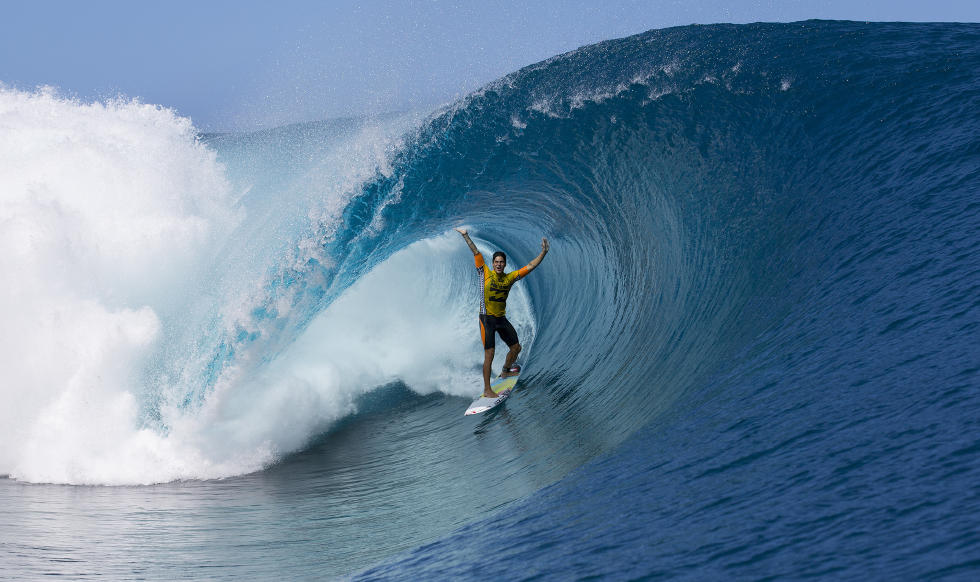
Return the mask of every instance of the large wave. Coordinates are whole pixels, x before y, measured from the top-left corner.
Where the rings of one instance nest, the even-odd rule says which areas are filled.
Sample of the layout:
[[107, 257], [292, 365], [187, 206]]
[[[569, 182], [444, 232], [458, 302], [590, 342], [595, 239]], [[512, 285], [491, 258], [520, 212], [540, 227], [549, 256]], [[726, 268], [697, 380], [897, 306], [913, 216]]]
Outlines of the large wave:
[[[890, 90], [898, 80], [918, 86], [959, 78], [940, 62], [955, 28], [908, 46], [900, 28], [809, 22], [788, 28], [770, 25], [693, 27], [660, 31], [590, 46], [516, 72], [423, 120], [411, 115], [307, 124], [252, 134], [198, 136], [189, 122], [164, 109], [133, 102], [84, 104], [44, 92], [0, 92], [4, 139], [2, 266], [11, 283], [4, 288], [3, 413], [0, 472], [22, 480], [76, 483], [141, 483], [229, 476], [257, 470], [306, 445], [356, 408], [359, 395], [396, 381], [420, 393], [472, 395], [480, 384], [471, 260], [451, 227], [467, 224], [485, 250], [504, 248], [516, 263], [533, 258], [542, 235], [551, 238], [553, 251], [539, 270], [521, 283], [510, 307], [526, 345], [527, 383], [572, 423], [588, 456], [609, 448], [678, 403], [710, 395], [711, 380], [760, 347], [749, 340], [777, 332], [785, 316], [815, 293], [840, 261], [830, 249], [861, 236], [875, 206], [923, 203], [939, 186], [911, 189], [904, 150], [969, 163], [959, 150], [970, 140], [968, 125], [941, 124], [948, 139], [940, 145], [913, 128], [968, 109]], [[840, 44], [858, 40], [881, 51], [872, 61], [841, 58]], [[914, 53], [917, 69], [891, 51], [896, 45]]]

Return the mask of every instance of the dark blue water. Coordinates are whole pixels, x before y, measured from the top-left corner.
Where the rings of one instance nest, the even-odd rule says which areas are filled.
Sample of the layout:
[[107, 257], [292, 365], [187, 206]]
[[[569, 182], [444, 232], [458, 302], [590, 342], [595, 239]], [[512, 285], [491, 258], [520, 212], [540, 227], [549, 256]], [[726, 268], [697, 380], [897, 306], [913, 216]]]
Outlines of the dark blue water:
[[[269, 254], [265, 291], [236, 326], [186, 325], [179, 336], [199, 350], [181, 410], [219, 403], [226, 417], [247, 419], [256, 434], [216, 430], [223, 444], [273, 443], [260, 471], [208, 481], [205, 474], [151, 486], [79, 487], [2, 480], [0, 494], [9, 522], [0, 538], [13, 579], [54, 573], [70, 577], [159, 578], [555, 579], [975, 579], [980, 573], [980, 118], [980, 29], [975, 25], [810, 22], [679, 27], [593, 45], [518, 71], [426, 119], [390, 149], [386, 163], [337, 208], [269, 213], [282, 251]], [[468, 250], [450, 228], [464, 224], [485, 248], [502, 248], [520, 265], [536, 255], [541, 236], [550, 238], [553, 251], [512, 297], [527, 372], [503, 409], [472, 419], [461, 416], [481, 363]], [[244, 202], [263, 208], [305, 200], [316, 207], [317, 161], [361, 122], [313, 125], [262, 134], [207, 137], [233, 181], [254, 185]], [[179, 432], [150, 383], [141, 407], [148, 430]], [[265, 380], [236, 394], [222, 379], [241, 369]], [[348, 383], [331, 384], [308, 370], [331, 358]], [[254, 256], [244, 235], [226, 263]], [[275, 179], [254, 175], [264, 165], [281, 168]]]

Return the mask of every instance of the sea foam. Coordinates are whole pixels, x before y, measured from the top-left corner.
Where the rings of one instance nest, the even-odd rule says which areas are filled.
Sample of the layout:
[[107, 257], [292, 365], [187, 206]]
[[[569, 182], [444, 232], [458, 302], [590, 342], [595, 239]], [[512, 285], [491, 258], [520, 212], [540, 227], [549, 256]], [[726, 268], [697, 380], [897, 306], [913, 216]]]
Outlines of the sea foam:
[[[420, 240], [378, 263], [357, 266], [367, 274], [326, 302], [311, 300], [326, 292], [338, 267], [326, 247], [365, 180], [391, 171], [387, 164], [403, 132], [417, 120], [407, 116], [383, 126], [363, 120], [311, 139], [305, 167], [283, 167], [268, 150], [279, 138], [271, 134], [232, 136], [216, 149], [203, 141], [191, 122], [168, 109], [131, 100], [85, 103], [47, 91], [0, 90], [0, 225], [0, 265], [8, 283], [0, 289], [2, 381], [0, 388], [0, 473], [23, 481], [83, 484], [139, 484], [228, 477], [258, 470], [301, 448], [341, 417], [355, 412], [359, 395], [397, 381], [422, 394], [438, 390], [467, 396], [478, 391], [480, 361], [471, 257], [454, 232]], [[528, 341], [533, 337], [528, 299], [517, 291], [512, 310]], [[385, 200], [362, 236], [370, 239], [387, 227], [379, 212], [399, 199]], [[218, 160], [224, 150], [231, 164]]]
[[137, 380], [145, 359], [160, 343], [162, 317], [189, 279], [201, 280], [207, 255], [243, 218], [215, 154], [199, 143], [192, 123], [167, 109], [132, 101], [85, 103], [60, 97], [48, 88], [29, 93], [5, 88], [0, 91], [0, 265], [6, 283], [0, 287], [0, 367], [3, 371], [0, 387], [0, 473], [37, 482], [139, 482], [149, 466], [179, 476], [181, 460], [140, 423]]

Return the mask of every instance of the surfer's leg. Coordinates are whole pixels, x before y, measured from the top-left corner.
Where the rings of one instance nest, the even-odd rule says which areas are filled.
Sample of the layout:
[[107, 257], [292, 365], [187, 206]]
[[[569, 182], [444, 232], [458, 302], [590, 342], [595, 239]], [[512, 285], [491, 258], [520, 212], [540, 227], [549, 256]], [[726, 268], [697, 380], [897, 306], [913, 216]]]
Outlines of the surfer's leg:
[[490, 382], [491, 370], [495, 349], [495, 331], [492, 323], [494, 322], [487, 316], [482, 313], [479, 317], [481, 332], [481, 338], [483, 342], [485, 350], [485, 358], [483, 368], [483, 375], [484, 385], [483, 396], [493, 398], [497, 396], [490, 390]]
[[510, 372], [510, 370], [516, 360], [518, 355], [522, 348], [518, 340], [517, 333], [512, 324], [505, 318], [501, 318], [497, 328], [501, 338], [510, 348], [506, 357], [501, 377], [513, 376], [517, 372]]
[[510, 370], [517, 358], [522, 348], [519, 343], [511, 345], [505, 360], [503, 371], [500, 377], [508, 377], [516, 374], [519, 372], [510, 372]]
[[485, 348], [485, 358], [483, 368], [483, 373], [484, 387], [483, 396], [490, 398], [495, 398], [497, 395], [492, 392], [490, 388], [490, 380], [492, 364], [495, 350], [492, 346], [491, 348]]

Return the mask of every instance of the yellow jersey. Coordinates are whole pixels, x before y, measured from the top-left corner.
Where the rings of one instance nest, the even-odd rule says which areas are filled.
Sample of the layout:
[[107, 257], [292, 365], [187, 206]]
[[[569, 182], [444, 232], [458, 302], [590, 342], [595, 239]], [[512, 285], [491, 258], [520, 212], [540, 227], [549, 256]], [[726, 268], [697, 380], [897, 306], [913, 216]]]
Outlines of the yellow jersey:
[[481, 270], [482, 289], [480, 313], [504, 318], [506, 310], [506, 300], [512, 285], [525, 276], [530, 270], [528, 265], [518, 270], [499, 275], [488, 267], [487, 267], [481, 254], [476, 254], [474, 258], [477, 270]]

